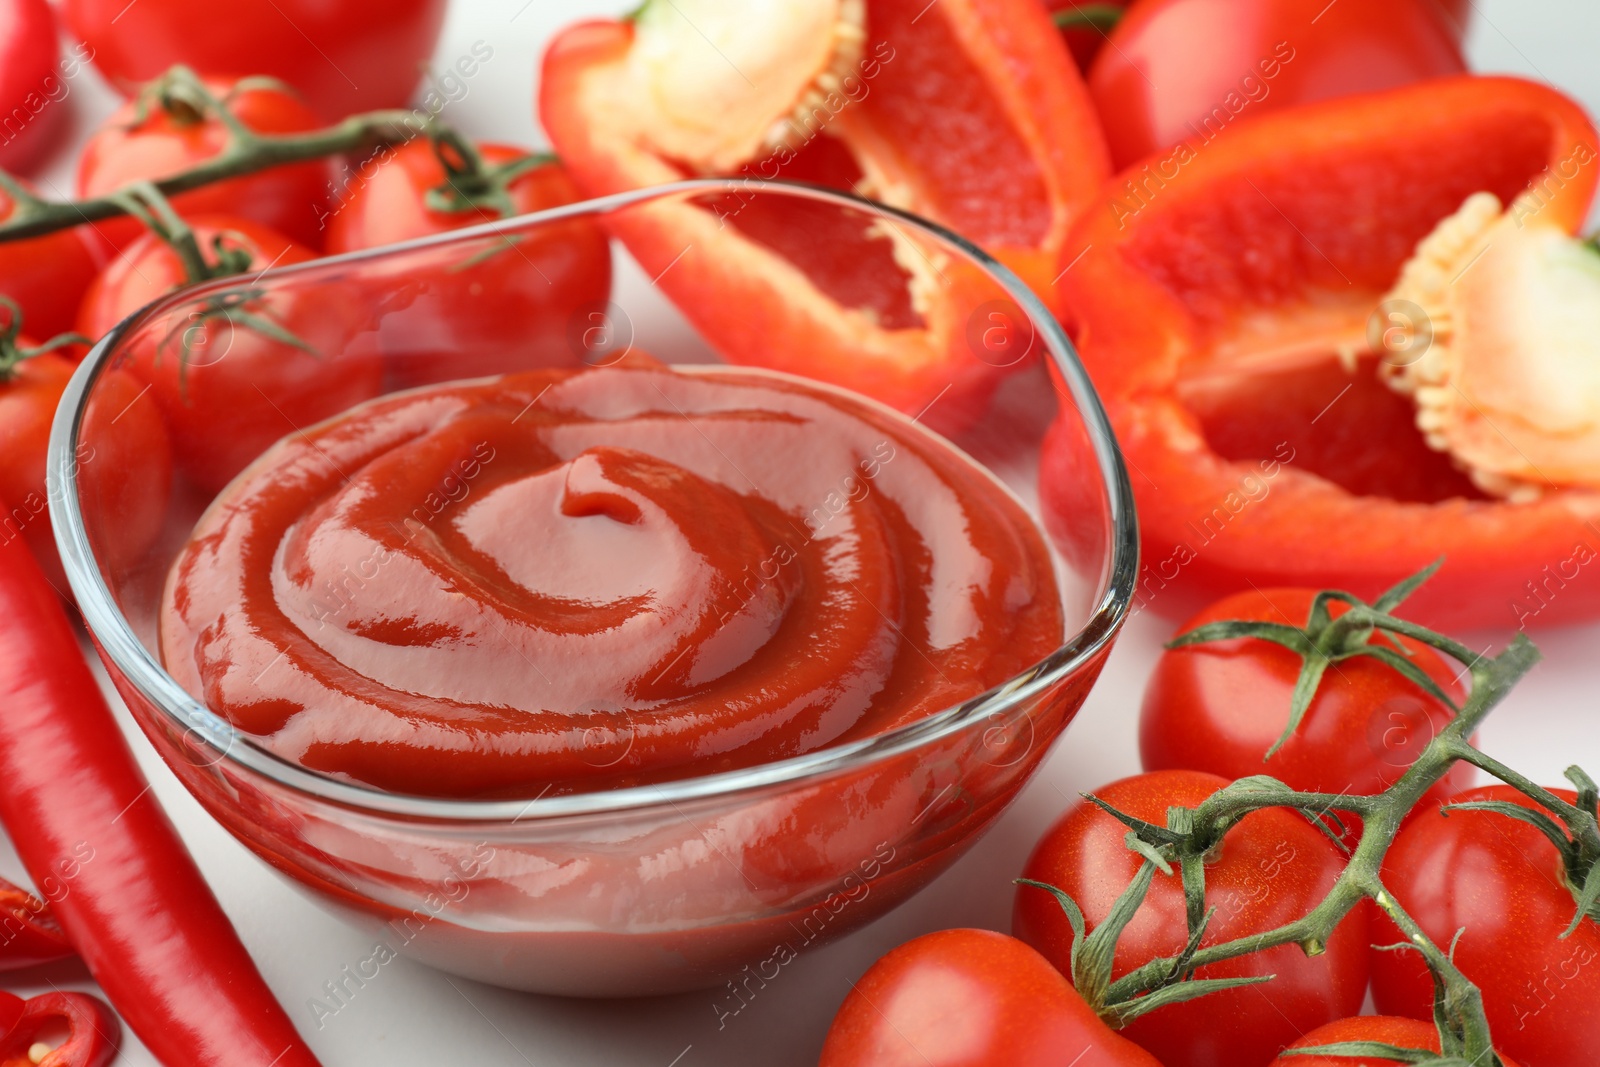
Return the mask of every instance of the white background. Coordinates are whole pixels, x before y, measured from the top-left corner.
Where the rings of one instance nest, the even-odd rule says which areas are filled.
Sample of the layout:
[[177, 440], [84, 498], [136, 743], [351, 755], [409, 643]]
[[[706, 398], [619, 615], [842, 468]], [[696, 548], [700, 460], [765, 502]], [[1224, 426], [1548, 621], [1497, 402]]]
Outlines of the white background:
[[[443, 1064], [652, 1067], [761, 1064], [765, 1067], [814, 1064], [829, 1021], [853, 980], [887, 949], [921, 933], [954, 926], [1007, 927], [1013, 878], [1034, 841], [1077, 792], [1138, 770], [1135, 744], [1137, 707], [1144, 679], [1172, 623], [1148, 613], [1134, 619], [1122, 636], [1100, 684], [1035, 781], [989, 835], [962, 861], [912, 902], [858, 933], [797, 960], [719, 1032], [712, 991], [651, 1000], [588, 1002], [523, 995], [452, 978], [404, 960], [393, 963], [319, 1030], [308, 1003], [323, 982], [370, 953], [370, 940], [327, 916], [256, 860], [207, 817], [168, 773], [128, 719], [123, 720], [148, 774], [268, 981], [325, 1065], [439, 1065]], [[445, 117], [471, 135], [533, 146], [545, 144], [532, 108], [539, 54], [558, 26], [586, 14], [619, 14], [634, 0], [455, 0], [434, 65], [444, 70], [481, 38], [495, 51]], [[1538, 779], [1559, 783], [1562, 768], [1578, 759], [1600, 772], [1600, 711], [1595, 708], [1596, 625], [1537, 634], [1547, 659], [1486, 725], [1481, 737], [1487, 749]], [[1479, 0], [1468, 50], [1475, 70], [1526, 74], [1556, 83], [1600, 115], [1600, 5], [1588, 0]], [[109, 112], [116, 101], [91, 71], [71, 83], [79, 136]], [[66, 964], [31, 973], [31, 984], [8, 980], [5, 987], [27, 995], [50, 987], [94, 989], [81, 965]], [[71, 193], [71, 146], [45, 172], [40, 185], [51, 196]], [[144, 1067], [155, 1062], [130, 1034], [120, 1063]], [[0, 874], [21, 881], [21, 867], [0, 839]], [[1484, 634], [1476, 648], [1507, 635]], [[1577, 581], [1600, 581], [1587, 570]]]

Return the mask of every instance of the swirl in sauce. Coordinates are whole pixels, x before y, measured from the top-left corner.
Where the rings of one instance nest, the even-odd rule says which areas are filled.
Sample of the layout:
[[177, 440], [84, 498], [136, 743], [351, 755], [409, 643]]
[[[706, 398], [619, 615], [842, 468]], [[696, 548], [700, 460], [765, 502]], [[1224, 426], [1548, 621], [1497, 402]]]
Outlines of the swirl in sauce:
[[889, 730], [971, 698], [1040, 661], [1062, 642], [1061, 605], [1045, 541], [1027, 512], [991, 475], [944, 441], [891, 412], [840, 392], [756, 369], [633, 367], [536, 372], [433, 387], [378, 399], [277, 444], [232, 484], [204, 515], [170, 572], [160, 618], [165, 665], [187, 690], [279, 755], [308, 768], [410, 795], [507, 798], [609, 788], [753, 766]]

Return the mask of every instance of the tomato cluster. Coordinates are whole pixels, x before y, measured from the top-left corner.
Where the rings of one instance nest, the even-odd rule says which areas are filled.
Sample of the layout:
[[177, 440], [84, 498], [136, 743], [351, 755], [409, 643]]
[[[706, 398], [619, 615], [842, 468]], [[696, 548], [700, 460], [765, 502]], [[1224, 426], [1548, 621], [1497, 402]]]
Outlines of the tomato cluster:
[[[1329, 896], [1362, 832], [1358, 822], [1333, 818], [1338, 797], [1373, 797], [1394, 785], [1468, 698], [1463, 683], [1431, 647], [1402, 636], [1395, 645], [1418, 677], [1360, 653], [1330, 666], [1291, 733], [1282, 738], [1305, 659], [1274, 640], [1247, 636], [1169, 646], [1148, 683], [1139, 724], [1145, 773], [1104, 785], [1060, 817], [1027, 859], [1015, 900], [1012, 938], [979, 930], [922, 936], [880, 960], [849, 995], [829, 1034], [825, 1067], [904, 1062], [972, 1065], [1057, 1062], [1086, 1047], [1084, 1062], [1199, 1067], [1259, 1067], [1350, 1062], [1341, 1056], [1289, 1056], [1285, 1050], [1345, 1045], [1439, 1051], [1432, 976], [1420, 953], [1401, 949], [1409, 939], [1369, 900], [1348, 913], [1314, 955], [1289, 943], [1198, 968], [1194, 979], [1272, 979], [1221, 991], [1138, 1015], [1115, 1032], [1070, 989], [1081, 965], [1074, 942], [1109, 921], [1148, 856], [1129, 847], [1129, 825], [1172, 826], [1173, 811], [1192, 811], [1236, 779], [1267, 774], [1300, 793], [1334, 797], [1318, 819], [1281, 806], [1255, 810], [1238, 820], [1205, 856], [1205, 947], [1267, 933], [1304, 917]], [[1383, 885], [1479, 989], [1502, 1062], [1571, 1067], [1590, 1062], [1600, 1029], [1600, 924], [1583, 912], [1565, 857], [1549, 811], [1516, 787], [1470, 788], [1471, 767], [1459, 762], [1411, 811], [1382, 862]], [[1115, 942], [1112, 979], [1184, 951], [1189, 934], [1185, 888], [1176, 870], [1157, 873]], [[1207, 626], [1272, 623], [1312, 634], [1317, 595], [1307, 589], [1266, 589], [1226, 598], [1188, 622], [1179, 635]], [[1580, 808], [1595, 801], [1567, 789], [1550, 794]], [[1513, 805], [1535, 821], [1519, 821], [1484, 805]], [[1358, 1016], [1369, 987], [1381, 1016]], [[959, 1048], [961, 1054], [923, 1059], [929, 1048]], [[1328, 620], [1341, 618], [1346, 606], [1336, 600]], [[1369, 1054], [1366, 1064], [1401, 1062]]]
[[[468, 377], [578, 360], [566, 332], [578, 308], [603, 305], [611, 290], [607, 239], [589, 222], [575, 219], [463, 266], [444, 262], [417, 282], [413, 303], [378, 322], [352, 302], [309, 294], [276, 302], [264, 319], [249, 305], [198, 320], [178, 344], [145, 343], [113, 373], [100, 404], [123, 400], [106, 448], [124, 460], [80, 456], [83, 492], [120, 494], [110, 505], [127, 523], [130, 551], [155, 538], [174, 475], [214, 493], [275, 439], [378, 394], [385, 385]], [[90, 201], [215, 160], [234, 143], [236, 126], [263, 136], [302, 135], [361, 106], [403, 104], [437, 35], [444, 2], [371, 3], [235, 5], [225, 20], [175, 0], [107, 5], [90, 0], [63, 5], [67, 25], [84, 39], [72, 63], [87, 55], [130, 99], [89, 137], [77, 160], [77, 194]], [[493, 206], [440, 210], [428, 198], [455, 188], [460, 175], [441, 161], [448, 152], [425, 137], [358, 160], [311, 159], [222, 180], [169, 198], [205, 261], [227, 259], [229, 272], [254, 272], [415, 238], [572, 202], [580, 196], [558, 162], [503, 145], [458, 145], [487, 170], [518, 164]], [[118, 217], [0, 245], [0, 297], [8, 298], [16, 352], [73, 329], [92, 341], [144, 304], [197, 279], [168, 232], [158, 235], [134, 217]], [[65, 589], [53, 545], [44, 482], [45, 448], [54, 411], [83, 347], [72, 343], [26, 359], [5, 358], [0, 374], [0, 499], [6, 500], [8, 535], [22, 533], [58, 589]], [[55, 63], [57, 27], [44, 0], [5, 0], [17, 31], [4, 39], [36, 65]], [[32, 67], [11, 63], [0, 81], [0, 105], [31, 92]], [[0, 143], [0, 163], [25, 162], [22, 143]], [[185, 63], [203, 77], [160, 76], [173, 62]], [[0, 220], [16, 213], [14, 199], [0, 192]], [[362, 91], [328, 75], [332, 64], [354, 79]], [[65, 105], [39, 112], [55, 120]]]

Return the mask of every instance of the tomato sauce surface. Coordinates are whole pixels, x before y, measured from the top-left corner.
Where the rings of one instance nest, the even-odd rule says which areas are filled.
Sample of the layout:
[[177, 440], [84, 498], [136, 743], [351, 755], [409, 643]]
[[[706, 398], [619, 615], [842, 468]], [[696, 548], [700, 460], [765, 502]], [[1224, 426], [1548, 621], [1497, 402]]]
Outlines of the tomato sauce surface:
[[168, 671], [190, 692], [276, 753], [307, 768], [398, 792], [436, 797], [530, 797], [673, 780], [766, 763], [896, 728], [980, 694], [1049, 655], [1063, 640], [1062, 607], [1046, 542], [1023, 506], [969, 457], [900, 416], [847, 394], [764, 371], [638, 366], [536, 372], [437, 386], [381, 398], [279, 442], [227, 488], [202, 518], [170, 572], [161, 612], [161, 647]]

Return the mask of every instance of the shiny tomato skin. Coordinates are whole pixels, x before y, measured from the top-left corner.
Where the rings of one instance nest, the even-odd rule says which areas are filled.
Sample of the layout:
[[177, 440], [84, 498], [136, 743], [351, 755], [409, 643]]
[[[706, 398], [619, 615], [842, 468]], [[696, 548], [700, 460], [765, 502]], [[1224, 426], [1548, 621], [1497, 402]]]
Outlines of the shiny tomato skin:
[[[1260, 638], [1164, 650], [1147, 685], [1140, 718], [1140, 753], [1145, 770], [1189, 768], [1233, 779], [1266, 773], [1302, 791], [1357, 795], [1378, 794], [1400, 777], [1434, 735], [1454, 718], [1452, 711], [1391, 668], [1367, 656], [1347, 660], [1328, 669], [1296, 734], [1270, 759], [1263, 758], [1285, 728], [1302, 659], [1294, 652]], [[1226, 618], [1304, 625], [1315, 593], [1308, 589], [1254, 589], [1221, 599], [1185, 624], [1180, 633]], [[1466, 694], [1447, 662], [1427, 646], [1401, 638], [1413, 661], [1460, 703]], [[1472, 782], [1472, 768], [1462, 762], [1422, 802], [1430, 806]], [[1334, 615], [1343, 614], [1343, 605], [1334, 604]]]
[[[115, 545], [105, 546], [111, 565], [128, 564], [153, 543], [163, 522], [172, 473], [170, 446], [162, 419], [137, 379], [114, 369], [102, 377], [89, 408], [77, 465], [81, 493], [96, 512], [115, 517], [120, 534]], [[48, 438], [58, 404], [77, 363], [58, 352], [48, 352], [22, 360], [0, 385], [0, 474], [0, 499], [5, 505], [5, 515], [0, 517], [0, 537], [22, 535], [53, 586], [65, 595], [67, 586], [53, 537], [45, 478]]]
[[[1438, 1031], [1433, 1023], [1410, 1018], [1387, 1016], [1361, 1016], [1334, 1021], [1314, 1030], [1295, 1041], [1288, 1047], [1296, 1049], [1330, 1045], [1343, 1042], [1373, 1041], [1397, 1047], [1439, 1052], [1441, 1047]], [[1313, 1056], [1282, 1056], [1272, 1062], [1272, 1067], [1354, 1067], [1358, 1063], [1367, 1067], [1398, 1067], [1398, 1061], [1384, 1059]], [[1515, 1063], [1502, 1056], [1503, 1067], [1518, 1067]]]
[[[1278, 976], [1267, 985], [1222, 992], [1156, 1011], [1119, 1031], [1170, 1067], [1263, 1067], [1289, 1042], [1313, 1027], [1360, 1011], [1368, 980], [1368, 916], [1358, 908], [1335, 931], [1324, 954], [1310, 959], [1297, 946], [1289, 945], [1204, 968], [1199, 977]], [[1248, 816], [1229, 832], [1207, 872], [1207, 902], [1217, 908], [1204, 943], [1208, 945], [1275, 928], [1300, 917], [1323, 900], [1344, 867], [1343, 856], [1297, 812], [1268, 808]], [[1071, 807], [1045, 835], [1024, 867], [1023, 877], [1062, 888], [1079, 903], [1091, 929], [1104, 920], [1118, 894], [1130, 883], [1142, 861], [1125, 846], [1126, 826], [1086, 801]], [[1144, 904], [1119, 941], [1114, 972], [1117, 977], [1153, 958], [1178, 954], [1186, 940], [1184, 896], [1176, 872], [1170, 877], [1158, 873]], [[1170, 806], [1195, 807], [1229, 781], [1197, 771], [1167, 770], [1122, 779], [1093, 792], [1121, 812], [1165, 826]], [[1072, 928], [1055, 898], [1042, 890], [1021, 885], [1014, 902], [1013, 932], [1069, 974]]]
[[1312, 21], [1313, 10], [1302, 0], [1144, 0], [1129, 10], [1093, 63], [1087, 78], [1111, 148], [1114, 165], [1119, 169], [1187, 140], [1199, 151], [1233, 122], [1287, 106], [1388, 88], [1466, 70], [1459, 44], [1429, 0], [1338, 0]]
[[[365, 335], [370, 312], [335, 290], [308, 287], [280, 293], [268, 310], [252, 303], [246, 309], [264, 315], [314, 349], [309, 352], [249, 328], [220, 321], [151, 331], [131, 345], [126, 370], [145, 383], [171, 434], [177, 468], [202, 490], [216, 492], [275, 440], [379, 394], [383, 372], [375, 347]], [[78, 328], [89, 337], [99, 337], [127, 315], [186, 282], [174, 251], [149, 233], [103, 271], [85, 298]], [[203, 249], [220, 233], [230, 245], [246, 248], [257, 271], [271, 264], [282, 267], [316, 258], [314, 252], [252, 221], [224, 216], [205, 216], [191, 221]], [[184, 365], [179, 338], [187, 333], [193, 342], [191, 361]], [[167, 343], [156, 344], [157, 333], [167, 334]]]
[[[75, 329], [78, 311], [85, 293], [102, 269], [104, 258], [100, 243], [81, 226], [21, 241], [0, 242], [0, 294], [17, 302], [23, 313], [22, 326], [30, 336], [44, 339]], [[0, 191], [0, 218], [8, 218], [13, 210], [13, 201]]]
[[[1560, 939], [1577, 909], [1555, 847], [1534, 827], [1491, 812], [1454, 812], [1447, 816], [1432, 812], [1413, 819], [1398, 836], [1383, 865], [1385, 883], [1401, 905], [1437, 943], [1446, 944], [1464, 927], [1455, 951], [1457, 967], [1482, 990], [1488, 1020], [1498, 1045], [1521, 1062], [1539, 1067], [1589, 1067], [1600, 1044], [1600, 924], [1585, 918], [1570, 938]], [[1417, 1018], [1430, 1018], [1432, 986], [1423, 964], [1414, 954], [1373, 952], [1373, 996], [1380, 1012]], [[1507, 801], [1538, 810], [1531, 800], [1512, 787], [1494, 784], [1451, 796], [1451, 804], [1477, 800]], [[1404, 939], [1385, 917], [1374, 928], [1374, 944], [1393, 944]], [[1573, 792], [1554, 788], [1556, 795], [1573, 801]]]
[[63, 76], [73, 59], [58, 65], [59, 49], [55, 17], [47, 0], [3, 0], [0, 4], [0, 167], [16, 173], [30, 169], [53, 145], [70, 111], [70, 88]]
[[[543, 226], [483, 255], [483, 249], [444, 251], [433, 264], [408, 263], [407, 278], [420, 290], [410, 307], [387, 316], [380, 341], [396, 384], [404, 386], [580, 363], [583, 353], [573, 321], [588, 312], [602, 313], [611, 291], [611, 263], [608, 239], [592, 220], [581, 218]], [[330, 254], [366, 249], [500, 220], [491, 211], [438, 212], [424, 205], [426, 192], [445, 183], [446, 173], [430, 143], [415, 140], [358, 168], [329, 222], [327, 247]], [[516, 213], [525, 214], [571, 203], [581, 198], [564, 168], [553, 161], [519, 176], [507, 189]], [[527, 152], [504, 144], [478, 145], [485, 164], [497, 165], [525, 156]]]
[[[159, 179], [217, 156], [227, 144], [228, 130], [217, 118], [185, 122], [152, 105], [142, 123], [136, 120], [136, 102], [128, 101], [89, 139], [79, 160], [77, 184], [80, 197], [102, 196], [135, 181]], [[331, 169], [326, 161], [310, 161], [224, 181], [174, 197], [173, 204], [181, 215], [227, 214], [257, 221], [308, 247], [321, 248], [328, 207]], [[319, 128], [321, 121], [306, 105], [284, 91], [268, 88], [253, 89], [228, 97], [233, 83], [214, 79], [206, 84], [214, 94], [228, 100], [233, 111], [252, 131], [269, 134], [289, 134]], [[114, 249], [123, 249], [143, 234], [145, 228], [134, 219], [118, 218], [96, 224], [95, 230]]]
[[959, 929], [930, 933], [900, 946], [877, 961], [852, 987], [828, 1033], [818, 1067], [1064, 1067], [1161, 1067], [1152, 1056], [1105, 1026], [1060, 973], [1039, 954], [1015, 938], [987, 930]]
[[222, 8], [208, 0], [64, 0], [63, 13], [70, 30], [94, 49], [93, 61], [112, 84], [126, 95], [180, 62], [205, 75], [233, 79], [265, 74], [291, 84], [317, 112], [330, 121], [360, 110], [403, 106], [420, 79], [438, 38], [447, 0], [233, 0]]

